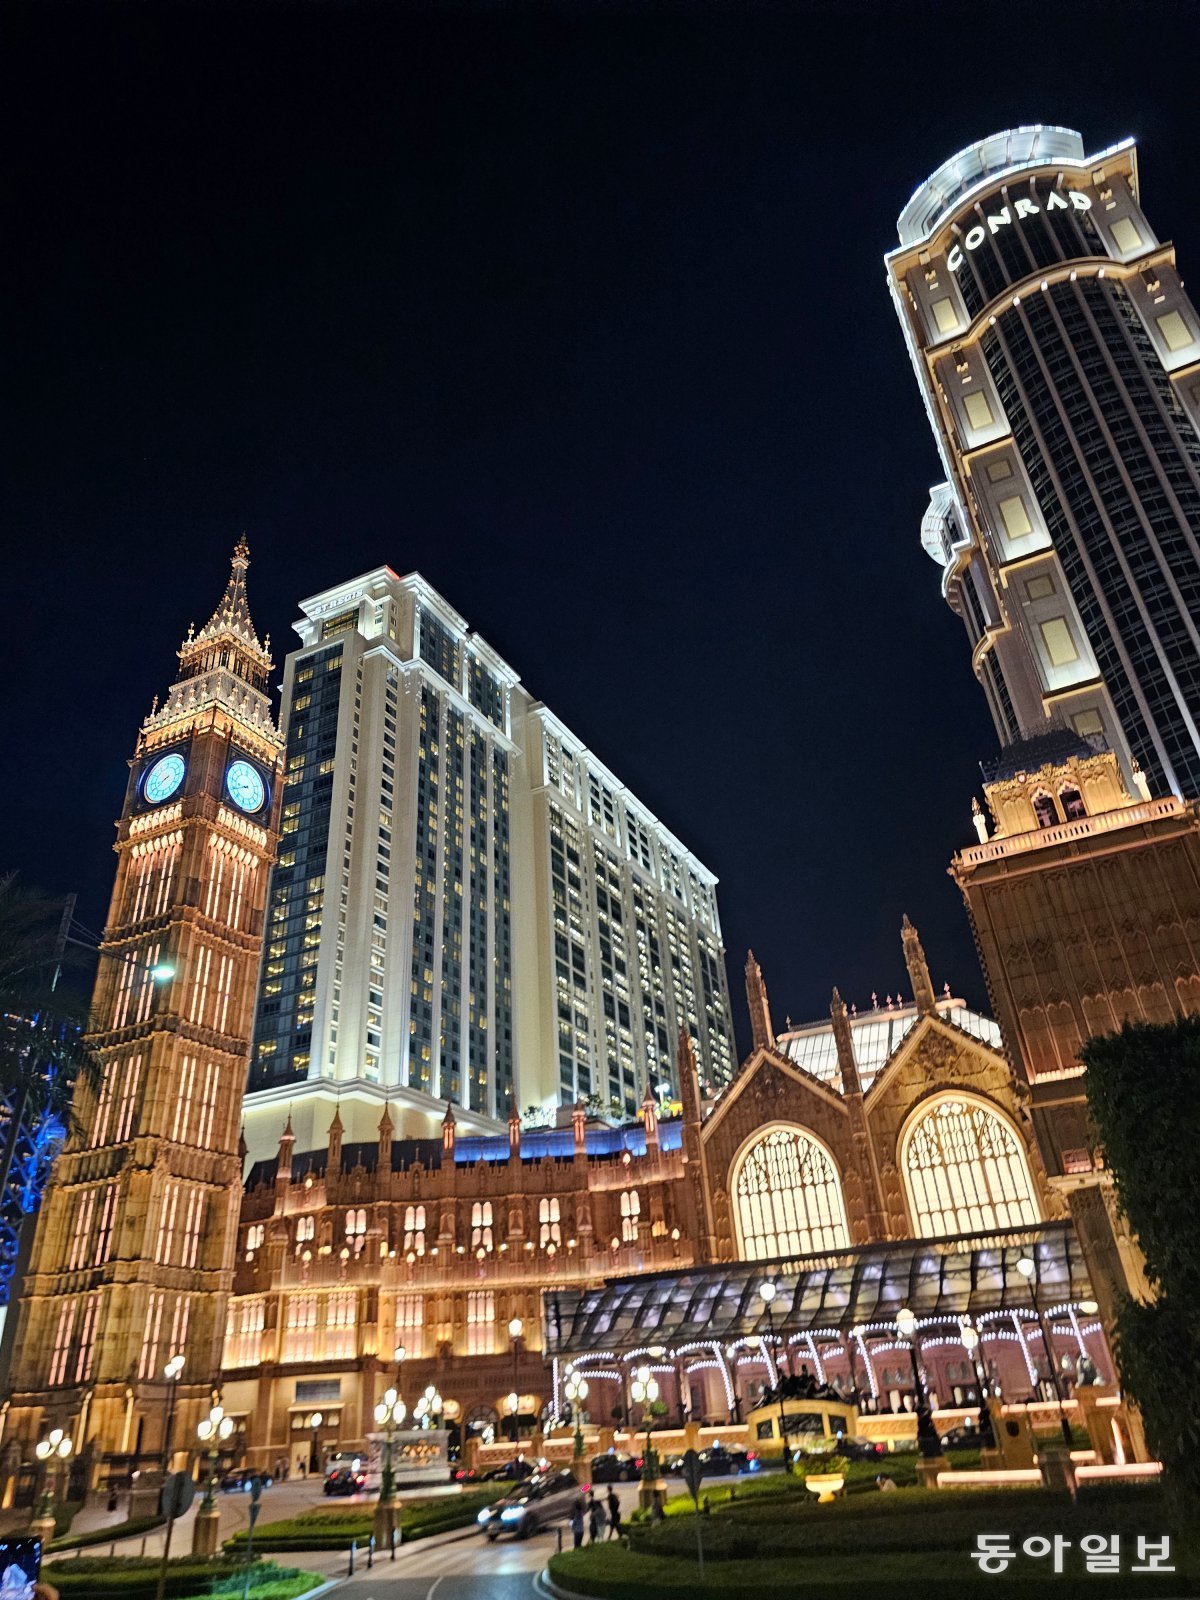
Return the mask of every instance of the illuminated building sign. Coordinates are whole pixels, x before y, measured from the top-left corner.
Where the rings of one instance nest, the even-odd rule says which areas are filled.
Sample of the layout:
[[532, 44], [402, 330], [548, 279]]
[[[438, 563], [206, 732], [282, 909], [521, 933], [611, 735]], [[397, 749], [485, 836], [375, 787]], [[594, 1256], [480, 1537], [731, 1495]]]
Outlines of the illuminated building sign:
[[981, 222], [974, 225], [965, 235], [961, 244], [956, 243], [948, 252], [947, 263], [953, 273], [961, 268], [964, 258], [963, 250], [974, 251], [991, 234], [995, 234], [1003, 227], [1043, 211], [1068, 210], [1072, 208], [1083, 212], [1092, 208], [1091, 196], [1078, 190], [1064, 192], [1052, 190], [1047, 197], [1044, 208], [1031, 198], [1022, 198], [986, 216], [986, 228]]

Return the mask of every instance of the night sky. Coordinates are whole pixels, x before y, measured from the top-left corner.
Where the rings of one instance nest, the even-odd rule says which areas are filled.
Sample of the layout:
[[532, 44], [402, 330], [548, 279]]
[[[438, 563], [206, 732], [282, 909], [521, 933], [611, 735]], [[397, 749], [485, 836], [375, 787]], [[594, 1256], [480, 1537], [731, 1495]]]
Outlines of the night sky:
[[653, 6], [86, 5], [39, 3], [4, 8], [3, 50], [6, 636], [0, 861], [51, 892], [79, 891], [82, 920], [100, 926], [112, 880], [110, 844], [139, 720], [171, 680], [180, 636], [214, 608], [237, 535], [250, 538], [252, 610], [282, 659], [300, 598], [382, 563], [423, 573], [591, 748], [716, 872], [740, 1038], [747, 1045], [740, 972], [748, 943], [763, 963], [778, 1021], [824, 1015], [834, 981], [850, 1001], [907, 987], [897, 930], [904, 910], [919, 924], [936, 981], [986, 1004], [964, 911], [944, 868], [955, 847], [972, 840], [969, 803], [995, 739], [960, 621], [946, 608], [917, 530], [939, 464], [882, 273], [898, 212], [918, 182], [960, 147], [1009, 125], [1048, 120], [1081, 129], [1089, 152], [1130, 133], [1140, 140], [1143, 202], [1161, 237], [1175, 239], [1185, 279], [1200, 268], [1196, 172], [1200, 11], [1192, 4]]

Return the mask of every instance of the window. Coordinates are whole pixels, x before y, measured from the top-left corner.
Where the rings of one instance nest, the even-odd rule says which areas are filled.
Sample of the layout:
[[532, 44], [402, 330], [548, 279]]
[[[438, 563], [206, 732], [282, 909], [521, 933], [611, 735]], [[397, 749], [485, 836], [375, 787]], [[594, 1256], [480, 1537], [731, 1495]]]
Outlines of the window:
[[356, 1325], [356, 1293], [352, 1290], [336, 1292], [325, 1297], [325, 1335], [324, 1358], [328, 1360], [341, 1360], [354, 1358], [356, 1351], [355, 1329]]
[[1033, 531], [1024, 503], [1020, 496], [1009, 496], [1000, 501], [998, 508], [1007, 534], [1013, 538], [1024, 537]]
[[902, 1140], [901, 1165], [907, 1188], [915, 1236], [924, 1237], [1032, 1226], [1041, 1219], [1025, 1154], [1017, 1135], [1005, 1119], [983, 1102], [949, 1094], [924, 1107]]
[[1078, 660], [1078, 654], [1068, 625], [1064, 617], [1056, 617], [1039, 623], [1040, 629], [1049, 659], [1053, 666], [1064, 666]]
[[489, 1355], [493, 1353], [495, 1324], [495, 1312], [494, 1293], [490, 1291], [473, 1291], [468, 1294], [467, 1337], [467, 1355]]
[[1001, 458], [988, 464], [986, 471], [988, 479], [993, 483], [1007, 480], [1013, 476], [1013, 469], [1011, 464], [1008, 460]]
[[256, 1365], [261, 1361], [261, 1344], [265, 1321], [265, 1302], [263, 1297], [257, 1296], [232, 1302], [225, 1345], [224, 1364], [235, 1368]]
[[346, 1214], [345, 1231], [348, 1238], [352, 1238], [364, 1235], [366, 1230], [366, 1215], [364, 1207], [349, 1210]]
[[638, 1237], [638, 1227], [641, 1211], [640, 1194], [635, 1190], [622, 1191], [620, 1199], [621, 1225], [621, 1234], [623, 1242], [636, 1242]]
[[1172, 310], [1156, 319], [1160, 331], [1169, 351], [1177, 351], [1186, 347], [1192, 343], [1193, 337], [1191, 330], [1179, 312]]
[[1033, 601], [1045, 598], [1055, 593], [1055, 587], [1052, 579], [1047, 574], [1040, 574], [1026, 581], [1026, 592], [1029, 600]]
[[1057, 826], [1060, 820], [1053, 798], [1043, 790], [1033, 796], [1032, 804], [1038, 828], [1045, 828]]
[[247, 1231], [246, 1242], [247, 1259], [251, 1257], [255, 1251], [262, 1247], [265, 1237], [265, 1225], [261, 1223], [250, 1225]]
[[1059, 792], [1059, 799], [1065, 818], [1069, 821], [1085, 817], [1087, 813], [1082, 797], [1078, 789], [1071, 785], [1066, 785]]
[[542, 1249], [551, 1242], [557, 1246], [561, 1244], [560, 1200], [556, 1198], [543, 1198], [539, 1203], [539, 1242]]
[[1118, 219], [1112, 224], [1111, 231], [1112, 237], [1119, 250], [1125, 253], [1133, 252], [1142, 246], [1143, 240], [1138, 229], [1132, 220], [1126, 216]]
[[938, 332], [947, 333], [953, 331], [959, 323], [958, 314], [952, 300], [948, 298], [942, 298], [932, 303], [931, 309]]
[[493, 1246], [493, 1213], [492, 1202], [475, 1202], [472, 1207], [472, 1235], [471, 1246], [473, 1251], [481, 1248], [489, 1252]]
[[302, 1215], [297, 1219], [296, 1228], [296, 1241], [297, 1253], [315, 1238], [315, 1217], [311, 1215]]
[[403, 1345], [407, 1359], [420, 1358], [424, 1352], [424, 1297], [418, 1293], [397, 1295], [395, 1313], [395, 1345]]
[[406, 1207], [404, 1222], [404, 1238], [403, 1249], [406, 1254], [411, 1251], [423, 1256], [425, 1249], [426, 1208], [422, 1205], [410, 1205]]
[[992, 410], [986, 395], [977, 391], [965, 395], [964, 407], [968, 421], [973, 428], [981, 429], [990, 425], [994, 420]]
[[316, 1316], [316, 1296], [310, 1295], [292, 1295], [287, 1302], [281, 1358], [284, 1362], [313, 1360], [314, 1355]]
[[733, 1185], [736, 1228], [743, 1258], [754, 1260], [849, 1247], [850, 1239], [838, 1173], [828, 1151], [800, 1127], [776, 1125], [758, 1134], [736, 1164]]
[[1071, 720], [1076, 732], [1084, 737], [1097, 734], [1104, 735], [1104, 724], [1099, 712], [1093, 708], [1089, 708], [1073, 715]]
[[74, 1324], [77, 1302], [72, 1298], [61, 1303], [54, 1333], [48, 1379], [49, 1386], [59, 1385], [66, 1380], [67, 1362]]

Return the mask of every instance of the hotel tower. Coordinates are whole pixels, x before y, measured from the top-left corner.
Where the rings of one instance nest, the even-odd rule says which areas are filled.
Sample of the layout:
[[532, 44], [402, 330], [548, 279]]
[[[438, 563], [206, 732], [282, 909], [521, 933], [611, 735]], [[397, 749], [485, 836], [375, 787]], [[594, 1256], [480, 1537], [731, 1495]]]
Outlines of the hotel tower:
[[423, 578], [381, 568], [301, 603], [300, 647], [288, 657], [283, 691], [286, 743], [280, 851], [272, 877], [246, 1108], [246, 1138], [254, 1159], [273, 1155], [288, 1115], [299, 1151], [323, 1145], [336, 1106], [346, 1146], [375, 1145], [385, 1109], [400, 1137], [438, 1137], [448, 1101], [463, 1132], [499, 1132], [513, 1105], [547, 1111], [591, 1097], [633, 1113], [649, 1081], [675, 1091], [675, 1047], [681, 1029], [695, 1037], [701, 1077], [715, 1088], [733, 1072], [733, 1044], [714, 877], [556, 717], [524, 690], [516, 673]]
[[1048, 720], [1114, 749], [1133, 793], [1200, 795], [1200, 317], [1182, 289], [1172, 244], [1160, 241], [1141, 207], [1136, 148], [1129, 139], [1089, 156], [1077, 132], [1038, 125], [1010, 130], [978, 142], [948, 160], [917, 189], [898, 219], [900, 245], [886, 256], [889, 283], [945, 470], [924, 518], [921, 543], [942, 569], [942, 593], [967, 626], [973, 661], [1003, 745], [1046, 730]]

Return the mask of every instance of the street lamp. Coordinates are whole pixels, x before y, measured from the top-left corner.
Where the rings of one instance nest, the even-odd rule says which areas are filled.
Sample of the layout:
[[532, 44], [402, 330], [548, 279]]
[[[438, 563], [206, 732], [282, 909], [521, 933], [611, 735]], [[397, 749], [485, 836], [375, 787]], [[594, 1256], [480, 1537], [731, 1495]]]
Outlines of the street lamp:
[[643, 1406], [643, 1421], [645, 1425], [645, 1442], [643, 1466], [643, 1478], [649, 1482], [657, 1478], [657, 1462], [650, 1448], [650, 1439], [653, 1423], [651, 1408], [659, 1398], [659, 1385], [648, 1366], [640, 1366], [636, 1370], [630, 1389], [633, 1402]]
[[969, 1319], [963, 1318], [960, 1323], [960, 1335], [963, 1346], [968, 1355], [976, 1377], [980, 1402], [978, 1423], [982, 1448], [994, 1450], [997, 1446], [988, 1401], [985, 1377], [975, 1356], [981, 1345], [981, 1335]]
[[[777, 1394], [779, 1406], [779, 1420], [782, 1452], [785, 1471], [790, 1474], [792, 1470], [792, 1459], [787, 1439], [782, 1376], [777, 1367]], [[773, 1305], [778, 1293], [776, 1285], [768, 1280], [761, 1284], [758, 1291], [768, 1318], [772, 1350], [775, 1343], [773, 1319]]]
[[517, 1443], [518, 1436], [517, 1427], [517, 1416], [520, 1400], [518, 1395], [514, 1390], [506, 1398], [506, 1406], [510, 1419], [510, 1429], [513, 1445]]
[[583, 1411], [582, 1404], [588, 1394], [589, 1386], [585, 1378], [573, 1374], [567, 1378], [565, 1386], [565, 1395], [572, 1408], [572, 1416], [575, 1423], [574, 1444], [574, 1456], [578, 1459], [584, 1455], [584, 1440], [582, 1430]]
[[1017, 1270], [1028, 1283], [1033, 1307], [1038, 1324], [1060, 1415], [1060, 1425], [1064, 1441], [1069, 1451], [1073, 1443], [1070, 1425], [1066, 1415], [1060, 1378], [1054, 1360], [1036, 1288], [1037, 1267], [1034, 1259], [1023, 1255], [1017, 1262]]
[[319, 1431], [324, 1420], [322, 1412], [312, 1412], [308, 1419], [308, 1425], [312, 1433], [309, 1468], [310, 1472], [316, 1473], [320, 1471], [320, 1444]]
[[908, 1344], [915, 1394], [918, 1445], [921, 1456], [928, 1460], [941, 1457], [941, 1443], [934, 1425], [928, 1396], [919, 1366], [916, 1334], [917, 1318], [909, 1308], [902, 1307], [896, 1317], [896, 1326], [900, 1337]]
[[163, 1370], [168, 1384], [168, 1399], [164, 1429], [161, 1468], [164, 1479], [169, 1471], [178, 1379], [186, 1362], [183, 1354], [175, 1354], [166, 1363]]
[[443, 1398], [432, 1383], [425, 1390], [415, 1405], [413, 1415], [421, 1428], [437, 1427], [436, 1419], [443, 1409]]
[[[508, 1324], [508, 1332], [511, 1344], [513, 1359], [513, 1386], [515, 1392], [519, 1386], [519, 1356], [520, 1342], [523, 1332], [523, 1323], [521, 1318], [514, 1316]], [[511, 1409], [512, 1421], [512, 1441], [515, 1447], [518, 1440], [517, 1405], [512, 1405]], [[509, 1400], [514, 1399], [511, 1394]]]
[[215, 1506], [215, 1494], [218, 1478], [217, 1473], [220, 1447], [234, 1432], [234, 1420], [226, 1415], [222, 1406], [215, 1405], [210, 1408], [209, 1415], [197, 1425], [197, 1434], [206, 1451], [209, 1461], [209, 1471], [206, 1481], [204, 1496], [200, 1508], [201, 1514], [214, 1512]]
[[390, 1386], [374, 1409], [375, 1422], [386, 1430], [381, 1478], [380, 1498], [384, 1501], [390, 1500], [394, 1493], [393, 1454], [393, 1438], [395, 1429], [403, 1425], [408, 1409], [394, 1387]]
[[38, 1508], [37, 1520], [53, 1522], [60, 1470], [73, 1454], [73, 1440], [62, 1428], [54, 1428], [46, 1438], [38, 1442], [34, 1453], [43, 1465], [45, 1475], [41, 1502]]

